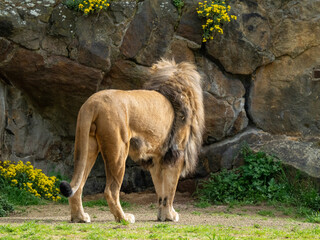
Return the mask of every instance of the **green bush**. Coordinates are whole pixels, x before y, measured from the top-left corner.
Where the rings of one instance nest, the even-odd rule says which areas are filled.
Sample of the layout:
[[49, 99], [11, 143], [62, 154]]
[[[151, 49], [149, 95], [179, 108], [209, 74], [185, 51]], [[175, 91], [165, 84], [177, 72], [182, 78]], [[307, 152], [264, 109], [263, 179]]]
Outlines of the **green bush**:
[[6, 199], [1, 196], [0, 197], [0, 217], [3, 217], [8, 215], [9, 213], [14, 211], [14, 209], [13, 205], [6, 200]]
[[237, 169], [231, 170], [232, 171], [223, 170], [219, 173], [212, 173], [209, 179], [206, 181], [201, 182], [200, 187], [197, 192], [201, 200], [205, 200], [214, 203], [229, 203], [237, 201], [254, 202], [266, 200], [278, 200], [283, 193], [286, 187], [286, 185], [280, 181], [277, 181], [283, 173], [280, 162], [274, 160], [274, 158], [262, 152], [254, 153], [249, 148], [244, 148], [241, 154], [244, 159], [245, 164]]
[[32, 166], [30, 162], [28, 162], [25, 164], [21, 161], [16, 163], [9, 161], [0, 161], [0, 180], [1, 186], [11, 186], [29, 192], [35, 196], [41, 198], [49, 200], [58, 201], [62, 198], [59, 195], [60, 191], [58, 187], [60, 182], [55, 176], [49, 177], [44, 174], [41, 169], [37, 169]]
[[220, 203], [232, 203], [236, 202], [253, 203], [264, 201], [279, 202], [299, 207], [304, 216], [320, 209], [320, 194], [310, 180], [303, 179], [301, 175], [296, 175], [295, 179], [289, 179], [285, 172], [284, 167], [279, 160], [263, 152], [254, 152], [247, 147], [244, 147], [241, 152], [241, 156], [244, 161], [244, 165], [238, 168], [229, 171], [223, 170], [219, 173], [212, 173], [208, 180], [202, 181], [199, 185], [196, 193], [201, 202]]

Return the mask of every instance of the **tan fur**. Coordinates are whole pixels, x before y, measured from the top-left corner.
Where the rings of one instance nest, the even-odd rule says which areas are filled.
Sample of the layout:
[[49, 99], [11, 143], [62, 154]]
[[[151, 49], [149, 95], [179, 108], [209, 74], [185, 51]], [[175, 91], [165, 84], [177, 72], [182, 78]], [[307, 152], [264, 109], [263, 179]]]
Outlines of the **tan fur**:
[[[71, 220], [75, 222], [90, 222], [90, 216], [84, 212], [81, 200], [82, 190], [99, 151], [105, 161], [106, 180], [105, 196], [111, 211], [117, 221], [124, 219], [130, 222], [135, 222], [133, 215], [124, 213], [120, 205], [119, 194], [125, 170], [125, 162], [128, 155], [135, 161], [142, 163], [150, 171], [155, 187], [158, 198], [158, 205], [159, 209], [158, 220], [163, 221], [167, 220], [178, 221], [180, 216], [173, 210], [173, 200], [180, 175], [185, 175], [193, 171], [197, 162], [197, 155], [201, 146], [202, 134], [204, 126], [204, 116], [200, 78], [195, 66], [189, 63], [176, 64], [174, 61], [162, 60], [151, 67], [151, 78], [143, 90], [124, 91], [118, 90], [104, 90], [93, 95], [84, 103], [79, 112], [77, 123], [74, 160], [75, 158], [75, 165], [74, 175], [70, 184], [70, 196], [69, 201], [71, 209]], [[65, 185], [61, 189], [62, 193], [66, 191]]]

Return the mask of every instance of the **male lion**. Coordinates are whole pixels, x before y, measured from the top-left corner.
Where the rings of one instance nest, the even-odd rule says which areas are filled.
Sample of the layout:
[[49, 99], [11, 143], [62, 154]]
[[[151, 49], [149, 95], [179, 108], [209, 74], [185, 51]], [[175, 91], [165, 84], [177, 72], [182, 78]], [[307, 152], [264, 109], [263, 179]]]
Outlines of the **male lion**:
[[124, 219], [132, 223], [136, 221], [132, 214], [125, 214], [120, 206], [119, 195], [125, 171], [125, 162], [128, 156], [150, 170], [158, 199], [158, 220], [163, 221], [167, 220], [178, 221], [180, 217], [173, 207], [173, 202], [177, 184], [180, 175], [184, 176], [194, 170], [197, 160], [197, 155], [201, 146], [204, 121], [203, 101], [200, 76], [193, 64], [184, 62], [177, 64], [173, 61], [161, 60], [151, 67], [151, 79], [145, 86], [144, 90], [123, 91], [119, 90], [106, 90], [95, 93], [85, 102], [79, 111], [76, 130], [74, 161], [74, 173], [71, 183], [62, 182], [60, 186], [61, 193], [68, 198], [71, 209], [71, 222], [91, 222], [88, 214], [84, 212], [81, 198], [83, 187], [100, 151], [104, 160], [107, 181], [104, 194], [112, 213], [117, 221]]

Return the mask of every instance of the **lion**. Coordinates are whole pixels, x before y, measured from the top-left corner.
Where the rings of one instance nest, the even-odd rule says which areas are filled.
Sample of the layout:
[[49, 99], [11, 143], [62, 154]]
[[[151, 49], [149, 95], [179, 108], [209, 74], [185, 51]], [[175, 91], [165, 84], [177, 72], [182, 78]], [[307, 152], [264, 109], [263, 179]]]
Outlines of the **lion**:
[[131, 223], [135, 222], [135, 216], [124, 212], [120, 204], [119, 195], [125, 171], [125, 163], [128, 156], [150, 171], [158, 201], [158, 211], [157, 220], [162, 221], [179, 221], [179, 214], [173, 209], [173, 202], [179, 178], [193, 172], [196, 166], [198, 154], [201, 148], [204, 125], [204, 118], [203, 99], [200, 76], [195, 65], [187, 62], [176, 63], [172, 60], [161, 59], [150, 68], [150, 80], [145, 84], [144, 89], [127, 91], [119, 90], [102, 90], [92, 95], [81, 107], [78, 114], [75, 139], [74, 162], [74, 173], [70, 183], [63, 181], [60, 186], [61, 193], [68, 198], [71, 211], [71, 222], [90, 222], [90, 216], [84, 212], [81, 198], [84, 185], [100, 151], [104, 161], [106, 176], [106, 184], [104, 195], [108, 203], [111, 212], [117, 221], [125, 220]]

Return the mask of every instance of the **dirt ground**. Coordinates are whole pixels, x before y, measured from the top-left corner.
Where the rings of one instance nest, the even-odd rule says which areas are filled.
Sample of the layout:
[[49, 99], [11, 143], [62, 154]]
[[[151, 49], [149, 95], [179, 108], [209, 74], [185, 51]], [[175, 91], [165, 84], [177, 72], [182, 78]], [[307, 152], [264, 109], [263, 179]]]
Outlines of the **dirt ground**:
[[[232, 208], [225, 206], [213, 206], [206, 208], [198, 208], [194, 206], [194, 201], [188, 193], [177, 193], [176, 196], [174, 206], [180, 215], [180, 222], [173, 224], [190, 225], [196, 225], [200, 224], [211, 225], [221, 225], [229, 227], [239, 227], [252, 226], [269, 227], [278, 229], [287, 228], [307, 228], [317, 225], [304, 222], [298, 219], [294, 219], [284, 215], [273, 207], [264, 205], [258, 206], [239, 206]], [[0, 218], [0, 224], [16, 223], [20, 223], [33, 220], [42, 222], [53, 223], [68, 222], [70, 219], [68, 204], [56, 204], [52, 203], [47, 205], [33, 206], [26, 207], [11, 216]], [[130, 194], [121, 194], [121, 200], [130, 203], [130, 207], [123, 210], [125, 211], [134, 214], [136, 219], [136, 223], [151, 222], [156, 222], [156, 216], [157, 212], [156, 205], [156, 195], [153, 193], [132, 193]], [[91, 216], [92, 223], [96, 222], [100, 223], [114, 221], [114, 219], [107, 207], [96, 206], [94, 207], [85, 207], [85, 211]], [[84, 201], [96, 200], [104, 198], [102, 194], [84, 197]], [[271, 213], [273, 216], [261, 216], [261, 211]]]

